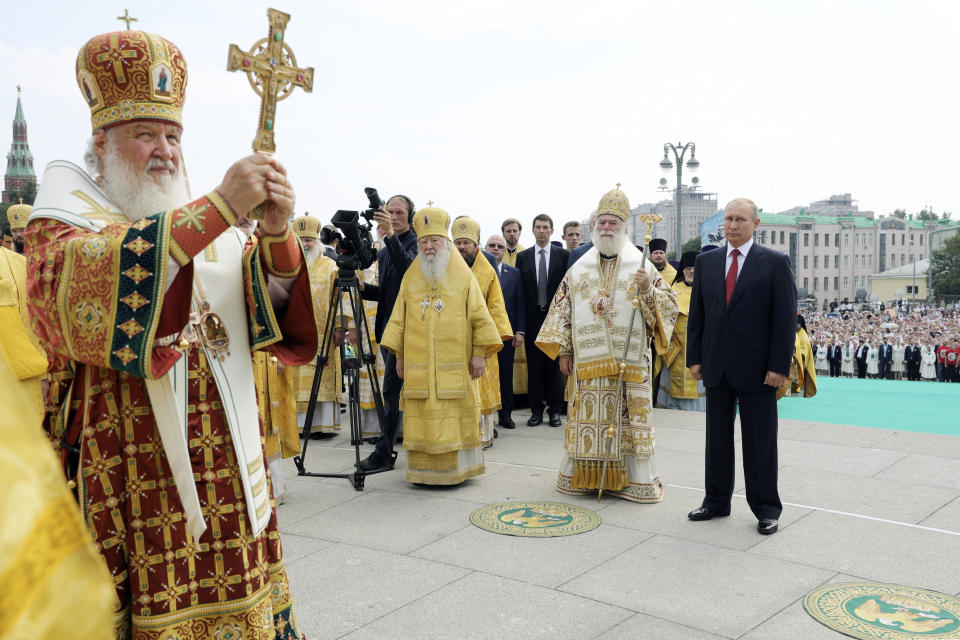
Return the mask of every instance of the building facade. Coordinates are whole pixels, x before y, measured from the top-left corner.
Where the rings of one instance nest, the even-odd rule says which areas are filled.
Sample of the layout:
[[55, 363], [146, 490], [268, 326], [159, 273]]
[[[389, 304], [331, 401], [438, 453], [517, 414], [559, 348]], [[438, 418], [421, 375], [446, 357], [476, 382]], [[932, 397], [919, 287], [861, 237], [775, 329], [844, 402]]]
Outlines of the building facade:
[[761, 223], [754, 236], [757, 243], [789, 255], [800, 297], [813, 296], [820, 303], [838, 302], [869, 298], [872, 292], [871, 276], [929, 258], [931, 251], [931, 237], [938, 232], [956, 226], [952, 221], [921, 221], [887, 218], [876, 220], [863, 216], [827, 216], [768, 214], [761, 213]]

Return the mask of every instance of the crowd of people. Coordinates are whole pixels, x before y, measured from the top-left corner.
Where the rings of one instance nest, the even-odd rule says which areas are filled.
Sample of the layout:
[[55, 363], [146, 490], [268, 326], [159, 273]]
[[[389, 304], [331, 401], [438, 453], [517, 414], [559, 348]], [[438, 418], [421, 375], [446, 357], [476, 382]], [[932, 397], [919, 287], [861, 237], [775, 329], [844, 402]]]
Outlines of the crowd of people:
[[897, 307], [859, 310], [841, 310], [829, 312], [806, 312], [805, 318], [815, 360], [816, 371], [824, 376], [919, 381], [960, 382], [960, 310], [920, 305], [908, 311]]

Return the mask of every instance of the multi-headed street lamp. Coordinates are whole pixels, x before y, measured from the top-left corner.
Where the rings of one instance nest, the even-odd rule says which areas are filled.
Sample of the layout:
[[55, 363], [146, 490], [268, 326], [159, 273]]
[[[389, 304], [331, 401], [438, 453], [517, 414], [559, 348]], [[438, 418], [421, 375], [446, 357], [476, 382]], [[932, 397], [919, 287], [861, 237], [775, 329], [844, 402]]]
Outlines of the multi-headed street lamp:
[[691, 142], [685, 143], [679, 142], [675, 145], [667, 142], [664, 146], [664, 156], [659, 165], [664, 172], [669, 172], [674, 166], [667, 153], [672, 152], [675, 161], [677, 177], [675, 198], [676, 206], [676, 235], [674, 252], [675, 258], [679, 260], [682, 252], [681, 208], [682, 196], [682, 179], [683, 159], [687, 151], [690, 150], [690, 157], [686, 164], [688, 171], [695, 172], [699, 167], [699, 163], [695, 157], [695, 143]]

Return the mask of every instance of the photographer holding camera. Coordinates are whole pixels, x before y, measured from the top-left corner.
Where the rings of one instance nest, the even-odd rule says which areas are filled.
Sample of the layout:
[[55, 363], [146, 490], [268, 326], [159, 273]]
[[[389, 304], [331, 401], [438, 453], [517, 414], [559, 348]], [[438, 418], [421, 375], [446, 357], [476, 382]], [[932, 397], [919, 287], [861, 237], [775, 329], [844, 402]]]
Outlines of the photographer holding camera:
[[[395, 195], [388, 200], [385, 206], [373, 213], [373, 219], [384, 233], [384, 247], [377, 253], [379, 285], [361, 284], [361, 295], [363, 299], [378, 302], [374, 336], [379, 344], [399, 293], [405, 271], [417, 256], [417, 237], [410, 227], [414, 212], [414, 203], [405, 195]], [[359, 470], [368, 472], [393, 465], [393, 447], [400, 421], [399, 401], [403, 380], [397, 375], [395, 355], [381, 347], [385, 368], [382, 392], [386, 423], [373, 453], [359, 463]]]

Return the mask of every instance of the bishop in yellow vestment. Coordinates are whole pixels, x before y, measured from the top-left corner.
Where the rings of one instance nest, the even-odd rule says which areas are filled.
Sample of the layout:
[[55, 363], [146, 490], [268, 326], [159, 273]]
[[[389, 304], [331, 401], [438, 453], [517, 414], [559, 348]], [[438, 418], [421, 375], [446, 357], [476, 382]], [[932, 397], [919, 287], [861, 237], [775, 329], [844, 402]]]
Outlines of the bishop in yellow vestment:
[[657, 402], [663, 408], [694, 411], [706, 411], [706, 395], [702, 382], [693, 378], [685, 364], [685, 358], [687, 338], [687, 325], [694, 273], [694, 265], [697, 251], [683, 253], [680, 264], [681, 270], [671, 288], [677, 296], [678, 314], [668, 348], [661, 361], [666, 365], [659, 373], [661, 382]]
[[[480, 224], [468, 217], [462, 216], [453, 221], [453, 237], [454, 243], [461, 256], [470, 268], [478, 282], [489, 312], [503, 341], [512, 340], [513, 332], [506, 310], [505, 304], [497, 273], [479, 249]], [[479, 387], [482, 441], [485, 448], [493, 445], [496, 420], [495, 412], [501, 408], [498, 356], [494, 353], [485, 358], [485, 372], [479, 380]]]
[[[307, 263], [318, 338], [318, 343], [321, 347], [333, 290], [337, 276], [336, 263], [324, 255], [318, 239], [319, 231], [322, 225], [320, 220], [311, 216], [301, 216], [294, 221], [293, 228], [302, 245]], [[313, 433], [335, 433], [340, 431], [339, 404], [342, 400], [342, 376], [338, 345], [339, 336], [330, 341], [329, 359], [323, 370], [317, 397], [317, 402], [311, 426]], [[298, 367], [296, 374], [296, 398], [297, 424], [304, 426], [314, 377], [316, 372], [316, 360], [315, 362]], [[339, 330], [342, 325], [336, 322], [332, 325]]]
[[415, 483], [450, 485], [484, 473], [484, 466], [479, 425], [480, 413], [477, 379], [483, 375], [485, 358], [502, 349], [502, 339], [488, 310], [477, 280], [458, 253], [451, 250], [448, 236], [449, 216], [442, 208], [428, 207], [417, 212], [412, 223], [418, 238], [418, 256], [403, 277], [400, 292], [381, 342], [382, 346], [396, 354], [398, 374], [404, 379], [401, 402], [404, 418], [404, 448], [408, 453], [407, 481]]

